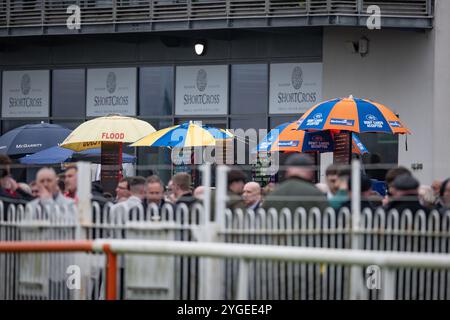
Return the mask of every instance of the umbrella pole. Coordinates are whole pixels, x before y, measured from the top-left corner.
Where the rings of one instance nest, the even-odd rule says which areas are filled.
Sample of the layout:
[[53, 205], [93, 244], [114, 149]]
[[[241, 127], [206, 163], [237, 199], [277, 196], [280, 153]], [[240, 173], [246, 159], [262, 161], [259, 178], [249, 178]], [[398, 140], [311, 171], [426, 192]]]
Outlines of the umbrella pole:
[[118, 182], [122, 176], [121, 168], [122, 164], [122, 142], [102, 142], [101, 147], [101, 183], [103, 187], [104, 192], [107, 192], [111, 194], [115, 197], [115, 190], [117, 186]]

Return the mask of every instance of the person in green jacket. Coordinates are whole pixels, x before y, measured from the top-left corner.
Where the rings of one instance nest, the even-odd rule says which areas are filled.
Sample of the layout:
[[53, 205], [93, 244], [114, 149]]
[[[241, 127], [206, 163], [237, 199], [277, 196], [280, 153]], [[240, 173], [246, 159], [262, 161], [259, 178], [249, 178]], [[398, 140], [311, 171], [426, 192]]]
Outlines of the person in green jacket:
[[309, 156], [301, 154], [294, 154], [289, 157], [286, 162], [286, 180], [282, 183], [271, 193], [267, 197], [263, 204], [263, 208], [266, 209], [274, 208], [279, 212], [284, 208], [288, 208], [293, 214], [297, 208], [302, 207], [308, 211], [315, 207], [322, 211], [327, 208], [327, 198], [313, 183], [315, 167], [314, 169], [314, 163]]

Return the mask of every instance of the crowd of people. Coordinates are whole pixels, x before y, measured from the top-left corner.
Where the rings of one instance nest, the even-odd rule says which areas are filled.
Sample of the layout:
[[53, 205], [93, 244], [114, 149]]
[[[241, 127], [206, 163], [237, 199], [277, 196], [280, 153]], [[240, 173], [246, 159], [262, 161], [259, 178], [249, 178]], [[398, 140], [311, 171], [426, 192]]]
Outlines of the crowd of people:
[[[332, 164], [326, 170], [326, 183], [314, 183], [315, 165], [309, 156], [302, 154], [295, 154], [290, 156], [285, 164], [285, 180], [277, 185], [271, 183], [263, 188], [259, 183], [249, 180], [243, 170], [231, 169], [228, 173], [226, 207], [232, 209], [266, 209], [275, 208], [278, 212], [284, 208], [289, 208], [292, 212], [301, 207], [307, 210], [316, 207], [323, 211], [328, 207], [338, 210], [351, 207], [352, 185], [350, 168]], [[361, 174], [361, 209], [367, 208], [374, 210], [381, 207], [388, 211], [392, 209], [402, 212], [408, 208], [412, 213], [422, 210], [427, 213], [434, 209], [442, 212], [450, 208], [450, 179], [434, 181], [431, 186], [422, 185], [406, 167], [396, 167], [388, 171], [385, 177], [386, 187], [386, 195], [382, 194], [373, 188], [373, 181], [365, 173]], [[166, 186], [158, 176], [153, 175], [146, 178], [141, 176], [125, 177], [119, 181], [115, 190], [115, 197], [103, 191], [100, 181], [92, 182], [92, 200], [102, 203], [112, 202], [114, 206], [124, 206], [128, 209], [141, 205], [145, 208], [152, 204], [160, 209], [165, 205], [177, 206], [183, 204], [189, 207], [204, 200], [204, 186], [193, 188], [191, 177], [188, 173], [176, 173], [170, 180]], [[77, 166], [69, 165], [63, 173], [57, 174], [53, 168], [43, 167], [37, 172], [36, 179], [29, 184], [16, 182], [10, 174], [11, 159], [4, 155], [0, 155], [0, 166], [2, 173], [0, 179], [0, 200], [17, 200], [29, 202], [32, 206], [50, 204], [66, 205], [76, 203], [77, 199]], [[211, 191], [212, 214], [214, 214], [215, 190]]]

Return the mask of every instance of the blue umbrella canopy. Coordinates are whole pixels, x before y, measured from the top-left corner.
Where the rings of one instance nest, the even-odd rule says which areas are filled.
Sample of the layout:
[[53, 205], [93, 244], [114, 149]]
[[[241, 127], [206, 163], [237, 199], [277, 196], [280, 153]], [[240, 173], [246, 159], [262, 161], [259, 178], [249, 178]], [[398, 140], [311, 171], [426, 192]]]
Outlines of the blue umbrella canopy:
[[38, 124], [30, 124], [19, 127], [9, 131], [0, 137], [0, 154], [4, 154], [12, 156], [17, 155], [32, 154], [59, 144], [71, 133], [71, 130], [56, 124], [42, 123]]
[[[20, 163], [25, 164], [55, 164], [70, 161], [81, 160], [95, 162], [100, 162], [101, 153], [101, 149], [99, 148], [85, 150], [77, 153], [75, 151], [57, 146], [56, 146], [41, 151], [31, 155], [28, 155], [19, 159]], [[123, 163], [132, 163], [135, 161], [135, 157], [125, 153], [123, 153], [122, 156]]]

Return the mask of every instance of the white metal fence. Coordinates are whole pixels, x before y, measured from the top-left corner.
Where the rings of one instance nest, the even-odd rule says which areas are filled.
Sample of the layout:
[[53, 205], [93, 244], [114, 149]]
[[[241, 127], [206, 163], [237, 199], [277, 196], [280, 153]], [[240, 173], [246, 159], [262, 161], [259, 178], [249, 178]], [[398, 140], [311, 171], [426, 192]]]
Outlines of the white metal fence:
[[[238, 244], [251, 244], [279, 246], [281, 251], [288, 247], [355, 249], [369, 251], [390, 251], [419, 253], [450, 253], [450, 212], [392, 212], [364, 210], [361, 214], [358, 228], [352, 227], [352, 216], [347, 208], [337, 212], [331, 209], [322, 212], [314, 209], [308, 212], [300, 207], [293, 213], [286, 209], [279, 212], [260, 209], [256, 211], [226, 210], [220, 224], [205, 220], [201, 205], [191, 210], [183, 206], [176, 208], [167, 205], [161, 211], [154, 207], [125, 210], [120, 209], [111, 210], [110, 203], [103, 206], [93, 203], [92, 222], [80, 224], [75, 213], [67, 208], [61, 208], [46, 215], [43, 211], [33, 212], [22, 205], [5, 205], [0, 202], [0, 241], [28, 240], [121, 239], [197, 242], [211, 241]], [[203, 298], [236, 299], [239, 287], [245, 282], [244, 288], [248, 288], [247, 297], [251, 299], [381, 299], [377, 285], [370, 289], [366, 286], [366, 268], [339, 264], [309, 263], [263, 260], [248, 260], [245, 265], [247, 277], [242, 277], [242, 260], [230, 258], [220, 260], [190, 256], [151, 256], [142, 254], [124, 255], [119, 256], [119, 299], [199, 299]], [[8, 253], [0, 255], [0, 299], [103, 299], [105, 261], [103, 254], [71, 253]], [[437, 270], [412, 267], [398, 268], [390, 275], [394, 284], [392, 298], [399, 299], [450, 299], [450, 270]], [[83, 292], [68, 290], [66, 283], [68, 265], [80, 266], [83, 277]]]

